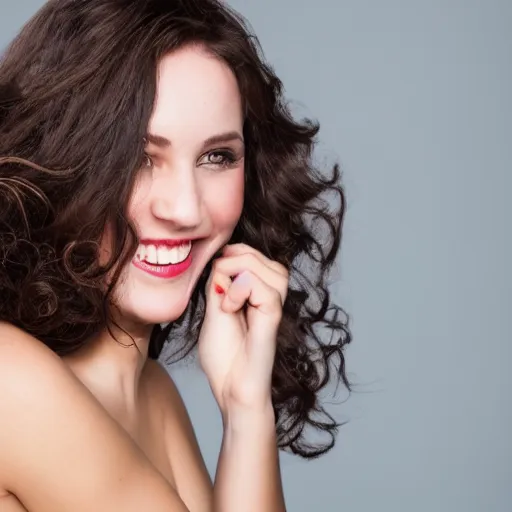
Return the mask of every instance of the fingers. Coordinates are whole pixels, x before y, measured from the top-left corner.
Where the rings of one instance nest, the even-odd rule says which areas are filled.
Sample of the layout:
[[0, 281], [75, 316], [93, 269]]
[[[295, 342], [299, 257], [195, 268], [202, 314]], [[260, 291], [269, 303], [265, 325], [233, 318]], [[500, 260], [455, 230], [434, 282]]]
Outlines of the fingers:
[[[272, 262], [256, 251], [253, 250], [244, 252], [238, 255], [225, 256], [216, 260], [213, 265], [212, 274], [222, 274], [225, 276], [237, 276], [247, 271], [251, 274], [257, 277], [270, 288], [276, 290], [280, 296], [281, 306], [285, 302], [288, 290], [288, 273], [285, 267], [276, 262]], [[236, 251], [228, 251], [228, 254], [234, 252]]]
[[263, 314], [280, 318], [282, 309], [281, 296], [279, 292], [274, 288], [268, 285], [257, 276], [248, 271], [244, 271], [237, 276], [227, 290], [221, 306], [225, 312], [233, 312], [238, 311], [243, 308], [246, 303], [251, 307], [255, 308]]
[[220, 304], [222, 303], [227, 290], [231, 287], [232, 283], [230, 276], [219, 272], [212, 271], [207, 281], [206, 286], [206, 290], [210, 300], [213, 300]]
[[272, 260], [264, 255], [259, 251], [245, 244], [240, 243], [236, 244], [226, 245], [223, 249], [223, 255], [227, 257], [232, 256], [237, 256], [247, 254], [252, 254], [259, 260], [266, 265], [272, 269], [288, 277], [288, 271], [284, 266], [277, 262]]
[[240, 311], [247, 305], [249, 315], [251, 309], [257, 310], [268, 318], [274, 326], [278, 324], [282, 315], [282, 298], [279, 291], [265, 283], [263, 280], [249, 271], [245, 270], [238, 274], [233, 281], [229, 276], [220, 272], [212, 272], [208, 280], [207, 285], [208, 302], [216, 308], [227, 314], [236, 313]]
[[[275, 342], [282, 315], [281, 295], [276, 289], [268, 285], [261, 279], [249, 271], [242, 271], [232, 282], [221, 303], [221, 310], [227, 314], [240, 312], [248, 336], [246, 350], [257, 368], [271, 369], [275, 354]], [[248, 309], [243, 310], [246, 304]]]

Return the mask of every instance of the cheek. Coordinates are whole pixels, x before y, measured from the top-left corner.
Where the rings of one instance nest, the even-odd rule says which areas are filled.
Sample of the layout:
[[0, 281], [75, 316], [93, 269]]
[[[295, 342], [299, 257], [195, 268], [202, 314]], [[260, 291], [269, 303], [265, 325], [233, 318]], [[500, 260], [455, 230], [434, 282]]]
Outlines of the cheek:
[[218, 229], [226, 229], [233, 230], [238, 222], [242, 212], [244, 200], [244, 173], [242, 168], [230, 175], [228, 179], [219, 180], [214, 183], [209, 183], [204, 196], [211, 219]]
[[137, 219], [143, 218], [144, 212], [148, 210], [151, 187], [151, 181], [144, 176], [138, 176], [135, 183], [129, 200], [127, 206], [127, 216], [137, 229]]

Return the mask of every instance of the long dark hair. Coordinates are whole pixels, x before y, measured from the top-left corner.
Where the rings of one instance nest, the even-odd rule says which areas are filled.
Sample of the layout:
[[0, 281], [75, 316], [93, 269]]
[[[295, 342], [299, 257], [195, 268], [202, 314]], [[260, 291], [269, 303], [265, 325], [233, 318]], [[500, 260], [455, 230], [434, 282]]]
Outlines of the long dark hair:
[[[230, 66], [238, 81], [245, 111], [246, 167], [246, 196], [242, 215], [231, 242], [245, 242], [291, 270], [290, 288], [280, 329], [273, 378], [273, 396], [279, 445], [303, 457], [316, 457], [333, 447], [338, 424], [319, 402], [318, 393], [333, 379], [351, 389], [345, 372], [343, 348], [351, 340], [347, 317], [341, 308], [331, 302], [327, 280], [340, 246], [345, 199], [337, 165], [328, 176], [313, 165], [313, 151], [319, 124], [309, 120], [294, 121], [284, 100], [280, 81], [264, 61], [259, 44], [243, 19], [218, 0], [50, 0], [26, 25], [4, 54], [0, 67], [0, 320], [8, 321], [36, 337], [61, 356], [74, 352], [109, 323], [108, 300], [123, 265], [134, 255], [138, 237], [126, 216], [126, 206], [144, 153], [143, 141], [155, 99], [157, 63], [164, 55], [188, 44], [199, 44]], [[204, 289], [207, 267], [182, 319], [165, 327], [154, 326], [148, 356], [158, 358], [173, 329], [185, 325], [187, 344], [182, 356], [196, 344], [204, 310]], [[98, 245], [107, 222], [112, 228], [114, 246], [111, 261], [102, 267], [98, 261]], [[311, 443], [306, 440], [306, 426], [328, 434], [327, 441]], [[105, 293], [105, 274], [115, 269], [113, 280]]]

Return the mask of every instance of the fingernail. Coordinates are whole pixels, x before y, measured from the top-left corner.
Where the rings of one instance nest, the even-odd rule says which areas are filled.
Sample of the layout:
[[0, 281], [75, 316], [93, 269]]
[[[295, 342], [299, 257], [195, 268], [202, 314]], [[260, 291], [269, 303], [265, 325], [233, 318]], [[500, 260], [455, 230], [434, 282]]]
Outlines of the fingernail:
[[225, 293], [225, 292], [224, 288], [219, 285], [220, 284], [215, 284], [214, 289], [217, 294], [222, 295]]

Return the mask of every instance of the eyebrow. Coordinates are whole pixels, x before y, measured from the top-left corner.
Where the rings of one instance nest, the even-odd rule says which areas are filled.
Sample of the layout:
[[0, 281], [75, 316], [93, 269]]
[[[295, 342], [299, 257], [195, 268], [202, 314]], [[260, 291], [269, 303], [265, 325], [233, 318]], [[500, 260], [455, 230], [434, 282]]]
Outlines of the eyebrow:
[[[243, 136], [237, 131], [231, 131], [229, 132], [223, 133], [210, 137], [203, 142], [203, 148], [205, 148], [216, 144], [223, 143], [231, 142], [237, 140], [244, 142]], [[172, 144], [170, 140], [165, 137], [159, 135], [153, 134], [148, 133], [146, 137], [146, 141], [160, 148], [164, 149], [170, 147]]]

